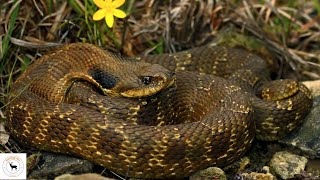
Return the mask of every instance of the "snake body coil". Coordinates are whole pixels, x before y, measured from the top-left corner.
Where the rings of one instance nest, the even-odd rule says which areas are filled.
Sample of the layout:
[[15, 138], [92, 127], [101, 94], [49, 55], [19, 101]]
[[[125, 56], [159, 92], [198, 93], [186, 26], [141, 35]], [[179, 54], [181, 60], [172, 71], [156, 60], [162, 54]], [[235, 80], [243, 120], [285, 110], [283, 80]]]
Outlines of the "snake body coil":
[[[30, 66], [27, 70], [13, 85], [7, 110], [8, 128], [12, 136], [22, 144], [44, 150], [80, 156], [122, 175], [131, 177], [160, 178], [186, 177], [199, 170], [211, 166], [224, 166], [235, 161], [247, 151], [255, 135], [260, 139], [275, 140], [290, 132], [299, 125], [310, 109], [312, 100], [309, 91], [298, 82], [291, 80], [268, 81], [268, 72], [263, 60], [254, 55], [239, 49], [206, 46], [175, 54], [143, 57], [139, 58], [122, 58], [102, 50], [93, 45], [76, 43], [68, 45], [53, 53], [43, 56]], [[208, 74], [215, 74], [223, 77], [212, 76]]]

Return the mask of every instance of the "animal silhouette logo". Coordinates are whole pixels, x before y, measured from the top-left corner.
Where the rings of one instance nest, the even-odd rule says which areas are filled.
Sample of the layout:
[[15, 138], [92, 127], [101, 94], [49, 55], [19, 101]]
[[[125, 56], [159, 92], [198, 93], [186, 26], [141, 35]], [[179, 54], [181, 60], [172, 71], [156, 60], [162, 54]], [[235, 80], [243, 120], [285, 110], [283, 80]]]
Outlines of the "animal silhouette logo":
[[12, 155], [13, 156], [9, 156], [3, 161], [2, 166], [3, 172], [9, 177], [18, 177], [24, 170], [24, 163], [20, 157]]
[[13, 165], [12, 161], [11, 163], [10, 161], [9, 163], [12, 171], [13, 169], [17, 170], [17, 165]]

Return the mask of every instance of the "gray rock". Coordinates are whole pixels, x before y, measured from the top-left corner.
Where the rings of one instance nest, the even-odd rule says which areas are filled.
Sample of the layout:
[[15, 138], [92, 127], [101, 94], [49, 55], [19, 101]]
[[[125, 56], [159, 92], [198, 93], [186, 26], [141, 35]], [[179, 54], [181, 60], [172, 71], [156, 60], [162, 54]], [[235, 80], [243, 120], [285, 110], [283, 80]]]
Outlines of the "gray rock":
[[307, 81], [301, 82], [305, 85], [306, 85], [311, 92], [314, 97], [319, 96], [320, 96], [320, 80], [315, 80], [311, 81]]
[[92, 173], [85, 173], [87, 174], [74, 175], [68, 174], [64, 174], [55, 178], [54, 180], [115, 180], [115, 179], [104, 177], [98, 174]]
[[48, 153], [47, 154], [46, 152], [42, 154], [42, 158], [37, 166], [39, 168], [34, 170], [29, 174], [28, 179], [53, 179], [53, 178], [62, 174], [68, 174], [66, 173], [75, 174], [92, 172], [93, 167], [92, 163], [86, 160], [80, 159], [73, 157], [58, 154]]
[[296, 175], [301, 174], [301, 172], [303, 172], [308, 161], [308, 159], [302, 156], [295, 155], [285, 151], [283, 151], [275, 153], [270, 162], [271, 173], [272, 172], [276, 173], [275, 174], [283, 179], [288, 179], [292, 178]]
[[269, 173], [263, 173], [251, 172], [249, 173], [242, 173], [238, 175], [237, 174], [237, 179], [253, 180], [277, 180], [277, 178], [273, 175]]
[[214, 179], [221, 180], [227, 180], [227, 179], [226, 175], [224, 171], [217, 167], [209, 167], [209, 168], [202, 170], [201, 170], [188, 178], [191, 180], [210, 180]]
[[307, 117], [306, 118], [304, 123], [294, 132], [288, 135], [288, 136], [281, 140], [279, 142], [296, 148], [300, 150], [311, 157], [316, 158], [320, 158], [320, 96], [316, 96], [314, 99], [313, 107], [311, 111]]

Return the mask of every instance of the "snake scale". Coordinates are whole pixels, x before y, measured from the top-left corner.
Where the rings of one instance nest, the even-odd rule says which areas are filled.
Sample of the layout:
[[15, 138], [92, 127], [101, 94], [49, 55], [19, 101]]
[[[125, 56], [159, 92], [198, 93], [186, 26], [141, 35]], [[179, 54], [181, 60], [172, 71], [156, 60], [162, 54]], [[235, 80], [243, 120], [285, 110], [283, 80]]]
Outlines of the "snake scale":
[[125, 58], [103, 50], [93, 45], [82, 43], [73, 43], [65, 46], [36, 60], [13, 84], [7, 109], [8, 122], [7, 127], [11, 135], [23, 145], [49, 151], [73, 155], [85, 158], [110, 170], [127, 177], [152, 178], [167, 178], [186, 177], [199, 170], [211, 166], [225, 166], [239, 159], [248, 149], [254, 137], [267, 140], [275, 140], [281, 138], [299, 125], [311, 108], [312, 98], [307, 88], [299, 82], [292, 80], [280, 80], [270, 81], [265, 62], [257, 56], [239, 48], [230, 48], [208, 45], [172, 54], [130, 58]]

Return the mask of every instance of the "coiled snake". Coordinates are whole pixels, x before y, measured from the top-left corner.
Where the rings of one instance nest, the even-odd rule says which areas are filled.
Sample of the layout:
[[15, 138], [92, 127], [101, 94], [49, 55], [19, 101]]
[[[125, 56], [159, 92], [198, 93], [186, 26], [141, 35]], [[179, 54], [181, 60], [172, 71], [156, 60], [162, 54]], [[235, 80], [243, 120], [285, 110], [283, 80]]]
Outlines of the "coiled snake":
[[[311, 108], [312, 98], [307, 88], [298, 82], [291, 80], [268, 81], [268, 72], [264, 61], [257, 56], [240, 49], [215, 46], [205, 46], [174, 54], [168, 54], [138, 58], [122, 58], [90, 44], [75, 43], [65, 46], [53, 53], [43, 56], [31, 65], [13, 85], [7, 111], [8, 121], [7, 126], [12, 136], [22, 144], [44, 150], [80, 156], [122, 175], [131, 177], [160, 178], [186, 177], [199, 170], [209, 166], [224, 166], [233, 162], [243, 155], [249, 147], [255, 134], [259, 139], [272, 140], [280, 138], [298, 126]], [[223, 77], [212, 76], [208, 74], [215, 74]]]

